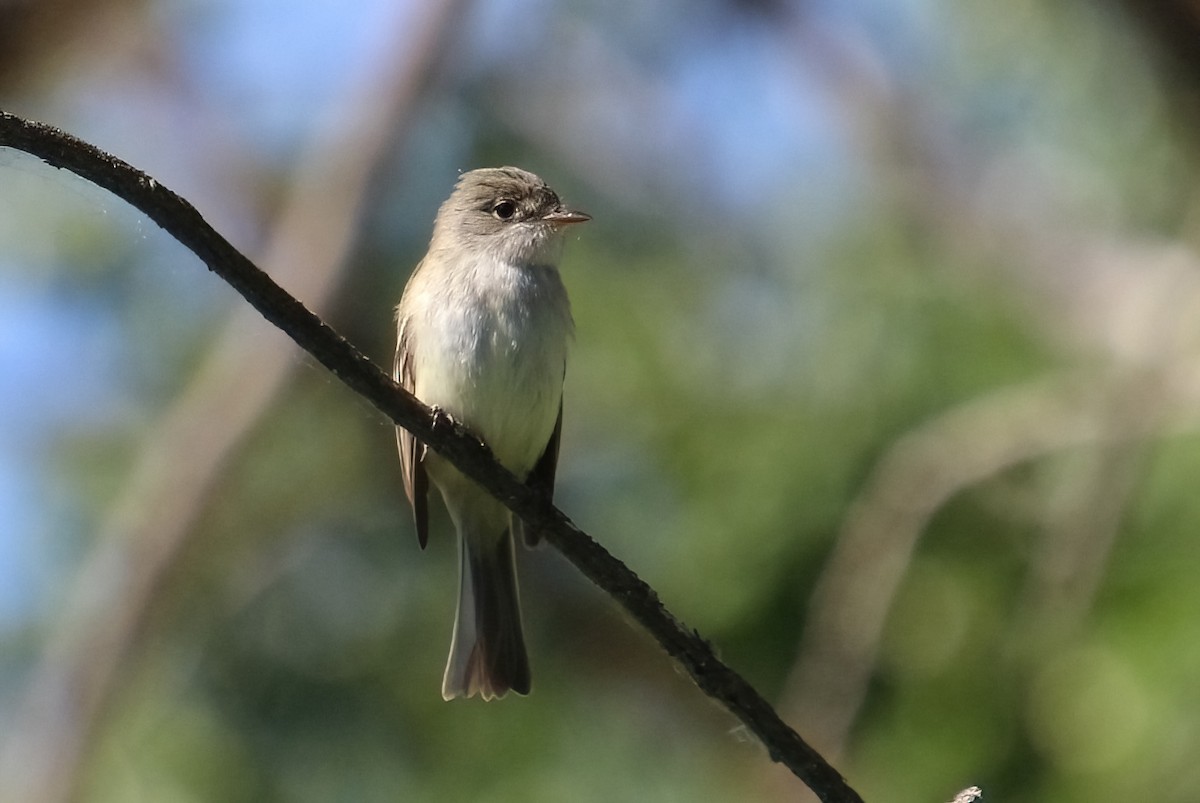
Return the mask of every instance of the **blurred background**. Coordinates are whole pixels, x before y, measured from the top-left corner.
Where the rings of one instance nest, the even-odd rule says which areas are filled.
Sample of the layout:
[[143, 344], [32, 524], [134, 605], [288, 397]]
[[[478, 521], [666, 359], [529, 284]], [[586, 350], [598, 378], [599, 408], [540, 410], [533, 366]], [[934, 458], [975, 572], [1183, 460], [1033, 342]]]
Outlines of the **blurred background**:
[[[1187, 0], [912, 0], [572, 1], [10, 0], [0, 3], [0, 109], [58, 125], [129, 161], [193, 202], [214, 226], [381, 365], [391, 365], [393, 306], [459, 170], [510, 163], [533, 170], [595, 220], [569, 241], [564, 271], [579, 331], [568, 378], [558, 505], [640, 574], [871, 801], [941, 802], [972, 783], [1002, 801], [1192, 801], [1200, 781], [1200, 549], [1200, 192], [1200, 8]], [[0, 799], [6, 801], [774, 801], [812, 798], [608, 600], [549, 548], [519, 556], [535, 690], [528, 699], [443, 703], [438, 692], [453, 616], [456, 557], [442, 513], [426, 554], [415, 544], [389, 423], [266, 324], [182, 247], [116, 198], [22, 153], [0, 149]]]

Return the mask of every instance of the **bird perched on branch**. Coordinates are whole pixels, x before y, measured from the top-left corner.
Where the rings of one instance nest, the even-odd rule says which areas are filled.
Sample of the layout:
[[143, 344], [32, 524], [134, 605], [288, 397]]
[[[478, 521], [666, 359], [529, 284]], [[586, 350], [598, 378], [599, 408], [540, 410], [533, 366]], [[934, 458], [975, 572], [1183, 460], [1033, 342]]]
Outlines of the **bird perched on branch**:
[[[554, 191], [535, 175], [511, 166], [465, 172], [437, 214], [428, 252], [414, 271], [396, 309], [398, 339], [393, 378], [426, 404], [442, 410], [484, 440], [500, 463], [525, 483], [552, 494], [561, 434], [564, 371], [573, 325], [568, 298], [557, 268], [563, 249], [565, 228], [591, 218], [564, 206]], [[438, 488], [458, 534], [460, 561], [459, 600], [442, 692], [445, 699], [478, 694], [485, 700], [529, 692], [531, 683], [520, 612], [513, 533], [532, 545], [538, 537], [496, 499], [400, 427], [397, 432], [406, 493], [413, 507], [417, 534], [422, 549], [428, 541], [427, 493], [430, 481]]]

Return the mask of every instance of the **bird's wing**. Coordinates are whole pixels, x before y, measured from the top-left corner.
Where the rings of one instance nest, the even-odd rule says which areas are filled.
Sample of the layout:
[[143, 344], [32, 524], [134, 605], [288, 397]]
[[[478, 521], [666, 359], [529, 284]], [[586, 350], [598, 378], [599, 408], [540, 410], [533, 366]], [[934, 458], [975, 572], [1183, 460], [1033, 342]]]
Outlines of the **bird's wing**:
[[[428, 512], [427, 507], [428, 479], [423, 463], [426, 447], [407, 430], [397, 426], [396, 431], [405, 491], [413, 509], [415, 529], [420, 547], [424, 550], [428, 541]], [[411, 393], [415, 390], [411, 333], [402, 325], [400, 329], [393, 370], [393, 378], [402, 387]]]
[[[553, 495], [560, 444], [562, 424], [562, 400], [555, 426], [542, 454], [526, 479], [526, 485], [550, 499]], [[515, 529], [527, 546], [532, 547], [538, 544], [541, 536], [539, 532], [519, 518], [514, 516], [513, 521]]]

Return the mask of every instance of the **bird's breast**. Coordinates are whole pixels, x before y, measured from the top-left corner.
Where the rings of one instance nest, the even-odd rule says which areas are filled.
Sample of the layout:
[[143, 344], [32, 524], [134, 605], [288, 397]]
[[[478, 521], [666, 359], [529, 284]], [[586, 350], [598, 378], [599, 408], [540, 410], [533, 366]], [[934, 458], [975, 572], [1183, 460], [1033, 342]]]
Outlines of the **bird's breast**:
[[554, 267], [497, 265], [479, 265], [454, 277], [434, 294], [441, 302], [416, 305], [424, 314], [414, 322], [415, 394], [426, 403], [441, 407], [485, 440], [502, 463], [520, 477], [525, 477], [543, 451], [557, 419], [572, 325], [566, 292]]

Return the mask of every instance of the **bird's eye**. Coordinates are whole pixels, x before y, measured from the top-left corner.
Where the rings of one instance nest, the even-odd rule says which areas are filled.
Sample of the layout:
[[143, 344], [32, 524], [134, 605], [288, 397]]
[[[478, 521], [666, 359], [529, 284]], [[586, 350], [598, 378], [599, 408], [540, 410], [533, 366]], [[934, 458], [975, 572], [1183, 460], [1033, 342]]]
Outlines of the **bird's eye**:
[[492, 213], [498, 220], [509, 220], [513, 218], [517, 211], [517, 207], [516, 203], [510, 200], [501, 200], [494, 205], [492, 209]]

